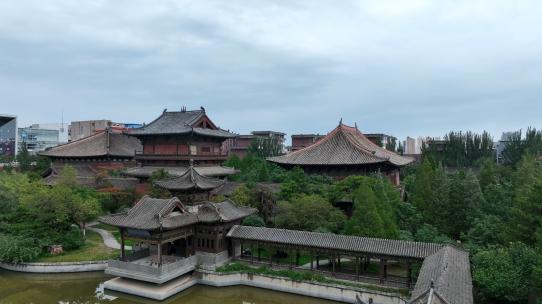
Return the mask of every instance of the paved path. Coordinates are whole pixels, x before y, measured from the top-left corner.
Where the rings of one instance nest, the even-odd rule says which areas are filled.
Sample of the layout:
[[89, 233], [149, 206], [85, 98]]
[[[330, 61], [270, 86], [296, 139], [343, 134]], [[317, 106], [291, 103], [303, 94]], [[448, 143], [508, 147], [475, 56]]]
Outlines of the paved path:
[[[120, 249], [121, 245], [120, 244], [115, 238], [112, 234], [112, 233], [106, 230], [98, 228], [92, 227], [98, 224], [94, 222], [87, 225], [87, 229], [95, 232], [99, 234], [102, 238], [104, 242], [105, 246], [114, 249]], [[131, 246], [126, 246], [125, 244], [125, 250], [131, 250]]]

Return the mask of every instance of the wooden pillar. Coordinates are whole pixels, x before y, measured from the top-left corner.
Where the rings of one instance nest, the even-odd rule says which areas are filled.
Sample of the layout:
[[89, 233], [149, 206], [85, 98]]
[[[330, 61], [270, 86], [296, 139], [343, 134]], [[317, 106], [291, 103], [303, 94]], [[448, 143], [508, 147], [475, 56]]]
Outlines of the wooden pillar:
[[253, 257], [254, 258], [253, 246], [251, 243], [250, 248], [250, 256], [251, 260], [250, 261], [252, 265], [254, 261]]
[[296, 253], [296, 258], [295, 265], [296, 267], [299, 266], [300, 256], [299, 250], [297, 250]]
[[412, 266], [411, 262], [408, 262], [407, 265], [407, 285], [410, 290], [412, 287]]
[[160, 240], [158, 243], [158, 262], [160, 267], [162, 264], [162, 244]]
[[289, 267], [290, 271], [293, 267], [293, 250], [289, 250], [288, 253]]
[[367, 272], [368, 270], [368, 269], [370, 262], [370, 257], [366, 257], [364, 263], [364, 271]]
[[330, 256], [330, 258], [332, 261], [332, 276], [335, 276], [335, 266], [336, 262], [335, 260], [335, 256]]
[[387, 260], [385, 259], [380, 259], [380, 273], [382, 281], [387, 279]]
[[310, 268], [312, 272], [314, 268], [314, 266], [313, 268], [314, 264], [314, 256], [312, 252], [311, 253], [310, 258], [311, 256]]
[[121, 246], [121, 261], [125, 261], [125, 249], [124, 232], [124, 228], [120, 228]]
[[359, 267], [360, 269], [359, 265], [360, 267], [359, 257], [357, 257], [355, 258], [356, 274], [356, 278], [359, 282]]
[[257, 248], [258, 252], [258, 261], [261, 261], [261, 249], [259, 245], [259, 243]]
[[269, 264], [271, 268], [272, 266], [272, 254], [271, 249], [266, 250], [268, 251], [269, 260]]
[[320, 265], [319, 260], [320, 260], [320, 256], [318, 254], [316, 257], [316, 269], [319, 269]]
[[243, 258], [244, 250], [243, 242], [241, 240], [240, 245], [240, 250], [241, 250], [240, 254], [240, 258]]
[[339, 269], [341, 268], [341, 264], [340, 255], [337, 255], [337, 265]]

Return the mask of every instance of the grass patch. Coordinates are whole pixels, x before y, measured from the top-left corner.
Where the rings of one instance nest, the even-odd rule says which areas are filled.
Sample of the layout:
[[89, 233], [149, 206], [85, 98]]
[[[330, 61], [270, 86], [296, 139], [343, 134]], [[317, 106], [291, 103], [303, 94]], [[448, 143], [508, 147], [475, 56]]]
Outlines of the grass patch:
[[118, 228], [113, 226], [108, 225], [100, 223], [91, 227], [96, 228], [104, 230], [111, 232], [118, 231]]
[[35, 262], [75, 262], [88, 261], [107, 260], [117, 258], [120, 254], [120, 250], [117, 250], [106, 247], [103, 243], [101, 236], [93, 231], [87, 230], [85, 244], [81, 248], [74, 250], [65, 252], [59, 255], [55, 255], [45, 254], [39, 257]]
[[[118, 228], [116, 227], [100, 223], [101, 224], [94, 225], [93, 228], [97, 228], [100, 229], [105, 230], [111, 233], [120, 245], [121, 241], [120, 232]], [[128, 246], [133, 246], [134, 244], [133, 240], [125, 239], [125, 245]]]
[[319, 274], [306, 271], [282, 270], [275, 270], [266, 266], [256, 267], [252, 267], [243, 263], [235, 262], [216, 268], [215, 272], [226, 273], [233, 273], [240, 272], [245, 273], [266, 275], [287, 278], [298, 282], [303, 281], [323, 283], [340, 285], [358, 288], [364, 288], [378, 291], [394, 293], [399, 293], [404, 296], [408, 296], [410, 292], [406, 289], [394, 288], [356, 282], [352, 282], [330, 278]]

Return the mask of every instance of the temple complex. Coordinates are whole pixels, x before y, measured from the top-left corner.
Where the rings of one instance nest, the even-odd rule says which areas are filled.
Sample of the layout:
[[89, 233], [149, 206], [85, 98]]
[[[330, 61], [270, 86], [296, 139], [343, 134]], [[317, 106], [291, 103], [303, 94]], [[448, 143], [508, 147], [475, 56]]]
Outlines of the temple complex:
[[301, 167], [304, 171], [310, 174], [317, 174], [328, 175], [337, 178], [343, 178], [352, 175], [361, 175], [379, 172], [385, 174], [395, 185], [399, 185], [399, 169], [403, 166], [410, 164], [414, 159], [401, 156], [393, 152], [387, 150], [373, 143], [356, 127], [351, 127], [341, 123], [336, 128], [314, 144], [282, 156], [270, 157], [268, 161], [275, 163], [285, 168]]

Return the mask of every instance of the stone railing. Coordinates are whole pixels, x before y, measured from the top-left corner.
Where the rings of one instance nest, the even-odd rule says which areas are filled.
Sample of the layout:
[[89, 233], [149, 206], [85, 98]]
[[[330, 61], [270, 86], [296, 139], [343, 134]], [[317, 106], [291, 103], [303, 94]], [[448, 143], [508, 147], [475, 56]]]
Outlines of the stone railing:
[[155, 266], [136, 264], [138, 263], [115, 260], [109, 262], [105, 272], [112, 275], [144, 281], [161, 284], [195, 269], [197, 264], [197, 256], [192, 256], [187, 258], [182, 258], [177, 261], [159, 266]]

